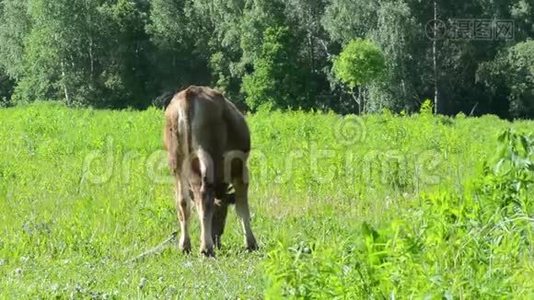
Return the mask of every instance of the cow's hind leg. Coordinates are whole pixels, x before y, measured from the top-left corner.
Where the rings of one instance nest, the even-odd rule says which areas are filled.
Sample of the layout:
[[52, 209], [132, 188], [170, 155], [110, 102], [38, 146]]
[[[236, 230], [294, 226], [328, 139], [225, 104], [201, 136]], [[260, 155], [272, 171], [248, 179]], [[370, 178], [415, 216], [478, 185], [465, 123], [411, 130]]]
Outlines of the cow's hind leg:
[[179, 241], [179, 248], [185, 253], [189, 253], [191, 250], [191, 243], [189, 234], [188, 230], [191, 208], [191, 201], [189, 191], [187, 185], [185, 181], [178, 178], [176, 180], [176, 205], [177, 213], [180, 224], [181, 233]]
[[236, 211], [241, 221], [244, 232], [246, 248], [250, 251], [259, 249], [250, 224], [250, 213], [248, 203], [248, 183], [243, 181], [242, 178], [237, 178], [232, 181], [235, 191]]

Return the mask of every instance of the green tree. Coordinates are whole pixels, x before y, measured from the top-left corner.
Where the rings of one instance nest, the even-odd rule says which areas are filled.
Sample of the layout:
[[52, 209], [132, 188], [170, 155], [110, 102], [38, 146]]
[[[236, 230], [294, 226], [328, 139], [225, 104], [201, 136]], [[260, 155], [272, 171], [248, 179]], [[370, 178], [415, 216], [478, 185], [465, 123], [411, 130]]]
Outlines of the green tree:
[[516, 44], [512, 47], [501, 52], [497, 56], [493, 61], [482, 64], [478, 71], [478, 79], [491, 91], [494, 101], [506, 102], [511, 117], [518, 118], [534, 117], [534, 41], [528, 41]]
[[18, 102], [34, 101], [36, 99], [62, 99], [70, 105], [92, 105], [102, 107], [142, 106], [146, 101], [146, 83], [148, 76], [146, 52], [149, 47], [148, 40], [144, 28], [148, 6], [144, 1], [119, 0], [115, 1], [89, 1], [81, 0], [67, 1], [30, 0], [19, 3], [7, 1], [3, 16], [10, 21], [0, 27], [0, 52], [4, 55], [0, 62], [10, 77], [17, 81], [13, 99]]
[[284, 42], [284, 47], [288, 49], [285, 53], [292, 56], [287, 61], [292, 60], [291, 65], [298, 66], [300, 79], [299, 87], [292, 86], [291, 89], [298, 89], [298, 92], [288, 91], [291, 95], [298, 94], [298, 101], [284, 105], [291, 107], [312, 107], [315, 103], [316, 95], [320, 93], [321, 88], [330, 88], [321, 71], [327, 64], [322, 47], [319, 43], [320, 36], [324, 34], [319, 21], [325, 4], [321, 0], [307, 1], [298, 0], [284, 1], [277, 0], [235, 1], [225, 1], [221, 0], [213, 1], [197, 0], [193, 1], [196, 14], [203, 17], [203, 22], [212, 28], [204, 36], [208, 37], [209, 65], [212, 77], [212, 83], [225, 92], [235, 101], [240, 102], [243, 97], [241, 86], [244, 77], [254, 72], [256, 65], [260, 65], [265, 61], [263, 56], [264, 34], [268, 28], [287, 27], [287, 38]]
[[2, 67], [10, 78], [19, 79], [24, 73], [23, 63], [24, 51], [24, 42], [31, 29], [31, 20], [27, 12], [28, 10], [28, 0], [2, 0], [2, 10], [0, 10], [0, 34], [0, 70]]
[[[242, 25], [252, 11], [256, 9], [258, 1], [253, 2], [241, 0], [235, 1], [217, 0], [213, 1], [195, 0], [194, 7], [197, 15], [202, 16], [203, 22], [210, 25], [209, 33], [204, 36], [208, 39], [204, 42], [207, 46], [208, 53], [204, 55], [209, 58], [209, 67], [211, 78], [211, 83], [219, 89], [223, 91], [234, 101], [242, 105], [243, 97], [239, 94], [240, 90], [241, 80], [245, 72], [244, 64], [241, 63], [244, 51], [241, 46], [243, 37], [246, 33], [242, 31]], [[257, 21], [261, 22], [261, 18]]]
[[152, 66], [151, 71], [151, 89], [160, 92], [171, 89], [176, 89], [189, 84], [209, 84], [209, 72], [208, 65], [210, 53], [209, 46], [209, 39], [213, 32], [213, 27], [206, 15], [200, 13], [193, 0], [152, 0], [150, 7], [150, 15], [146, 30], [154, 47], [149, 60]]
[[[336, 44], [344, 45], [357, 38], [371, 39], [381, 49], [384, 56], [386, 68], [382, 80], [374, 82], [367, 87], [366, 92], [368, 100], [366, 107], [367, 112], [379, 111], [384, 107], [395, 110], [412, 109], [418, 97], [416, 89], [414, 74], [419, 74], [413, 67], [417, 65], [414, 61], [413, 52], [418, 50], [415, 37], [420, 34], [416, 30], [418, 26], [412, 15], [411, 9], [404, 0], [370, 1], [332, 0], [327, 7], [321, 21], [330, 38], [334, 44], [329, 47], [336, 48]], [[336, 87], [336, 77], [334, 73], [330, 78], [334, 87]], [[419, 35], [424, 36], [424, 32]]]
[[[509, 47], [534, 37], [534, 5], [526, 0], [477, 0], [466, 2], [462, 0], [439, 1], [401, 0], [368, 1], [364, 0], [101, 0], [96, 1], [78, 0], [0, 0], [0, 62], [1, 98], [24, 102], [40, 98], [61, 99], [71, 104], [105, 107], [146, 106], [150, 99], [163, 92], [193, 84], [213, 85], [224, 91], [232, 99], [245, 107], [245, 99], [254, 109], [265, 103], [282, 108], [306, 108], [331, 109], [343, 113], [362, 109], [368, 113], [383, 109], [415, 111], [422, 99], [432, 98], [438, 90], [438, 112], [454, 114], [460, 111], [480, 113], [490, 112], [505, 116], [531, 116], [528, 99], [528, 85], [515, 85], [529, 68], [513, 64], [502, 57], [513, 56], [518, 62], [530, 57], [525, 49]], [[357, 38], [373, 41], [380, 50], [385, 61], [381, 78], [353, 88], [360, 88], [360, 93], [346, 93], [333, 66], [335, 53], [341, 53], [342, 46]], [[438, 4], [436, 17], [451, 27], [455, 19], [510, 19], [514, 21], [514, 40], [479, 40], [472, 38], [452, 38], [446, 34], [434, 42], [425, 30], [428, 22], [434, 18], [434, 3]], [[504, 74], [502, 70], [510, 73], [509, 79], [497, 74]], [[353, 100], [356, 95], [361, 107]]]
[[[98, 8], [103, 24], [107, 24], [107, 28], [102, 28], [100, 39], [102, 41], [99, 46], [102, 50], [99, 58], [102, 62], [102, 69], [99, 75], [103, 91], [108, 99], [105, 106], [120, 107], [130, 106], [141, 107], [148, 105], [147, 99], [150, 94], [147, 90], [150, 83], [149, 64], [148, 59], [151, 49], [149, 37], [145, 30], [148, 19], [148, 6], [141, 1], [118, 0], [111, 4], [106, 4]], [[107, 39], [106, 36], [113, 36], [113, 39]]]
[[13, 81], [6, 75], [4, 71], [0, 68], [0, 107], [3, 107], [9, 105], [13, 87]]
[[[529, 5], [525, 6], [520, 3], [527, 1], [509, 0], [490, 1], [484, 0], [467, 1], [456, 0], [452, 1], [437, 1], [437, 18], [447, 25], [446, 35], [438, 35], [437, 43], [437, 74], [433, 75], [432, 64], [432, 41], [431, 36], [423, 31], [414, 36], [417, 47], [408, 52], [418, 60], [414, 65], [416, 69], [411, 73], [416, 75], [413, 81], [419, 98], [433, 98], [433, 92], [434, 80], [437, 80], [439, 95], [439, 104], [437, 108], [439, 113], [454, 114], [459, 111], [463, 111], [467, 113], [495, 113], [501, 116], [508, 116], [507, 104], [502, 101], [497, 101], [491, 96], [487, 87], [476, 82], [476, 74], [482, 62], [492, 60], [498, 52], [510, 45], [510, 41], [500, 38], [493, 38], [482, 40], [467, 36], [459, 36], [453, 25], [458, 19], [469, 20], [489, 19], [494, 20], [514, 20], [514, 42], [523, 41], [528, 35], [532, 36], [531, 19], [532, 15]], [[412, 12], [417, 28], [424, 29], [433, 18], [433, 1], [405, 0]]]
[[329, 41], [328, 34], [322, 25], [321, 20], [324, 14], [328, 0], [289, 0], [286, 4], [286, 9], [287, 21], [295, 37], [294, 46], [298, 50], [296, 60], [298, 61], [300, 76], [304, 79], [301, 92], [307, 100], [303, 107], [326, 108], [336, 109], [331, 105], [335, 103], [331, 96], [330, 83], [328, 80], [331, 70], [328, 48]]
[[[7, 106], [10, 102], [13, 86], [13, 80], [11, 80], [5, 70], [5, 64], [9, 64], [5, 57], [0, 59], [0, 107]], [[8, 32], [6, 29], [6, 24], [0, 24], [0, 45], [7, 40], [5, 36]], [[4, 20], [4, 10], [5, 4], [3, 0], [0, 3], [0, 20]], [[0, 48], [0, 56], [8, 54], [4, 52], [6, 49], [6, 45], [2, 45]]]
[[32, 101], [40, 98], [63, 99], [69, 104], [89, 104], [90, 99], [100, 98], [96, 92], [95, 79], [95, 66], [98, 55], [93, 55], [96, 50], [95, 35], [99, 32], [98, 21], [98, 11], [94, 2], [79, 0], [70, 1], [62, 0], [52, 2], [44, 0], [34, 0], [29, 2], [29, 14], [32, 25], [31, 31], [25, 37], [22, 63], [23, 73], [17, 85], [14, 96], [17, 101]]
[[413, 40], [415, 35], [420, 34], [417, 30], [417, 26], [413, 18], [411, 10], [404, 0], [393, 0], [395, 1], [382, 2], [377, 12], [377, 27], [371, 30], [368, 34], [369, 38], [374, 41], [381, 50], [384, 56], [385, 62], [385, 68], [382, 80], [373, 82], [369, 87], [369, 98], [367, 107], [367, 111], [372, 112], [380, 112], [384, 107], [398, 112], [403, 109], [409, 111], [414, 109], [418, 100], [417, 93], [414, 85], [415, 81], [414, 75], [417, 74], [416, 63], [413, 53], [417, 51], [418, 44]]
[[242, 89], [246, 96], [246, 102], [251, 109], [255, 110], [261, 106], [266, 105], [276, 108], [296, 107], [305, 99], [298, 93], [298, 89], [300, 81], [297, 67], [292, 59], [295, 56], [291, 47], [291, 38], [288, 27], [268, 27], [264, 34], [261, 54], [254, 62], [254, 73], [244, 76]]
[[65, 24], [60, 23], [59, 16], [56, 24], [51, 23], [56, 20], [56, 16], [49, 15], [62, 4], [58, 3], [55, 7], [51, 6], [49, 7], [45, 1], [29, 1], [29, 7], [28, 12], [33, 25], [31, 30], [28, 35], [24, 37], [23, 59], [22, 63], [23, 71], [14, 96], [17, 102], [28, 101], [39, 98], [44, 99], [45, 97], [56, 98], [60, 98], [59, 86], [54, 88], [53, 95], [48, 92], [52, 89], [52, 81], [59, 82], [62, 74], [65, 90], [64, 98], [69, 99], [70, 93], [66, 87], [67, 81], [65, 70], [66, 66], [65, 62], [58, 64], [59, 56], [59, 49], [60, 45], [59, 38], [65, 35], [54, 32], [59, 28], [66, 32], [68, 28]]
[[354, 98], [358, 105], [359, 113], [365, 112], [365, 97], [363, 94], [370, 84], [380, 80], [383, 75], [385, 68], [385, 60], [381, 51], [374, 43], [369, 40], [359, 39], [355, 39], [348, 43], [343, 49], [339, 56], [334, 60], [333, 71], [337, 79], [349, 87], [352, 95], [354, 95], [354, 88], [358, 87], [358, 95]]
[[377, 13], [380, 5], [378, 1], [348, 0], [332, 0], [325, 9], [324, 15], [322, 19], [322, 23], [325, 29], [329, 34], [332, 41], [344, 44], [356, 38], [365, 38], [372, 29], [377, 27], [377, 22], [378, 18]]
[[506, 82], [510, 90], [510, 94], [509, 98], [510, 102], [510, 112], [513, 117], [524, 118], [534, 116], [534, 41], [531, 40], [527, 42], [520, 43], [511, 48], [508, 57], [510, 70], [509, 70]]

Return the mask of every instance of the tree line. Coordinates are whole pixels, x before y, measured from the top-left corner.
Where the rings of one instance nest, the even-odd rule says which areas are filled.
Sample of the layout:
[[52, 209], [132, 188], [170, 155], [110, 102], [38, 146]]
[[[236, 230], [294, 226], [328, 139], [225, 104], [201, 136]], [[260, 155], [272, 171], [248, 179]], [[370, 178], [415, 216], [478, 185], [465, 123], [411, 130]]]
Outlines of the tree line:
[[143, 108], [150, 105], [163, 93], [193, 84], [212, 85], [223, 91], [242, 108], [254, 111], [263, 108], [332, 110], [340, 113], [375, 112], [387, 109], [396, 112], [417, 110], [425, 98], [435, 99], [437, 113], [454, 114], [460, 112], [476, 114], [491, 113], [508, 118], [534, 118], [534, 40], [534, 4], [529, 0], [452, 0], [446, 1], [392, 0], [87, 0], [0, 0], [0, 105], [4, 106], [46, 99], [60, 100], [70, 105], [116, 108], [130, 107]]

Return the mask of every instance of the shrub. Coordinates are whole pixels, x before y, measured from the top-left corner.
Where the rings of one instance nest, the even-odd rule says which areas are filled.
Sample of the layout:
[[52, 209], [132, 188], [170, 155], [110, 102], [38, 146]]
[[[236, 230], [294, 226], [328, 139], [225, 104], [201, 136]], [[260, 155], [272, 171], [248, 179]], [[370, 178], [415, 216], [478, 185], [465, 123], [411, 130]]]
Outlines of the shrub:
[[470, 298], [521, 297], [528, 298], [534, 286], [530, 278], [534, 275], [531, 253], [534, 230], [532, 226], [534, 210], [534, 201], [529, 197], [534, 191], [534, 144], [531, 137], [507, 131], [498, 138], [501, 144], [499, 154], [492, 167], [486, 167], [478, 180], [465, 186], [465, 194], [437, 192], [423, 195], [409, 207], [399, 211], [395, 219], [388, 224], [377, 229], [366, 223], [361, 226], [349, 223], [344, 229], [333, 234], [325, 240], [309, 240], [292, 247], [281, 243], [269, 255], [266, 265], [269, 282], [267, 297], [312, 298], [449, 298], [463, 297]]

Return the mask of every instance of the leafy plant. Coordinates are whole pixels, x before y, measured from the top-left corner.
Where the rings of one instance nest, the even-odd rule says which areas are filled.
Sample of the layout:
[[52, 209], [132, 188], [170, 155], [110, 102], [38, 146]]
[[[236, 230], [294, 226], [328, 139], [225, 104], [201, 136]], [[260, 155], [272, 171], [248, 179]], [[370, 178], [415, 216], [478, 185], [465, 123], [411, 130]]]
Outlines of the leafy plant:
[[358, 104], [360, 112], [364, 111], [365, 106], [363, 98], [362, 89], [372, 82], [379, 80], [385, 69], [385, 60], [381, 51], [371, 40], [356, 39], [349, 42], [343, 49], [339, 56], [334, 60], [333, 69], [336, 78], [348, 86], [352, 94], [354, 94], [354, 88], [358, 87], [358, 98], [355, 98]]
[[[534, 147], [531, 137], [507, 130], [499, 138], [501, 151], [493, 168], [486, 168], [472, 188], [468, 183], [466, 194], [436, 192], [428, 194], [422, 194], [417, 202], [398, 211], [393, 220], [377, 229], [365, 222], [360, 229], [353, 224], [347, 224], [343, 231], [320, 241], [307, 241], [315, 246], [309, 254], [294, 251], [281, 243], [270, 254], [266, 266], [270, 283], [267, 293], [269, 297], [308, 298], [351, 298], [374, 297], [385, 298], [426, 297], [452, 298], [457, 296], [470, 297], [527, 297], [532, 294], [534, 287], [529, 278], [533, 275], [530, 255], [534, 233], [532, 226], [534, 210], [534, 202], [529, 196], [533, 191], [533, 177], [532, 158]], [[521, 274], [515, 270], [528, 266]], [[335, 283], [342, 282], [341, 288]]]

